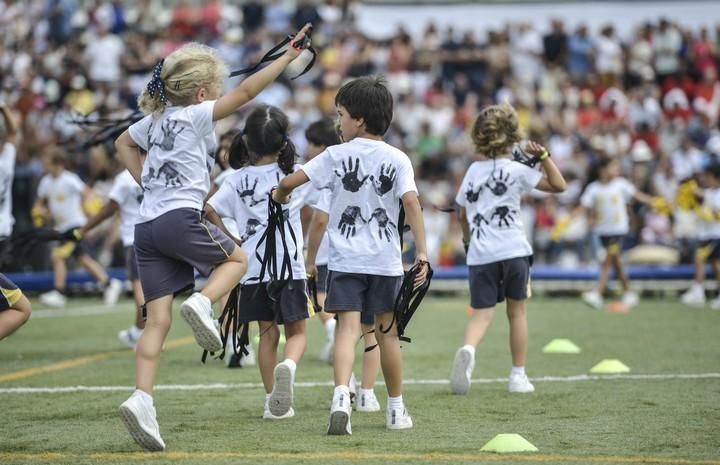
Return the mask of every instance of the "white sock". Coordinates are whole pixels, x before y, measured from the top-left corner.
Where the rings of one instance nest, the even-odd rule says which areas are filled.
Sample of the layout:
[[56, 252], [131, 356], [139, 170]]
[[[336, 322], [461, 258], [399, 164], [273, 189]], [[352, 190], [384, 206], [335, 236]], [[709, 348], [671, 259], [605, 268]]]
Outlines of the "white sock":
[[133, 337], [135, 339], [139, 338], [142, 333], [142, 329], [139, 328], [135, 325], [134, 325], [129, 328], [129, 332], [132, 338]]
[[287, 358], [281, 363], [283, 363], [289, 366], [292, 372], [295, 372], [296, 370], [296, 363], [291, 359]]
[[358, 392], [359, 397], [360, 396], [364, 395], [366, 396], [370, 396], [374, 397], [374, 390], [373, 388], [367, 389], [360, 388]]
[[149, 394], [139, 389], [136, 389], [135, 391], [145, 402], [149, 402], [152, 406], [153, 404], [153, 397]]
[[475, 347], [474, 347], [471, 345], [467, 344], [462, 347], [462, 348], [467, 350], [472, 354], [474, 355], [476, 351]]
[[266, 403], [268, 402], [271, 396], [271, 393], [266, 393], [265, 398]]
[[336, 327], [336, 321], [334, 318], [330, 318], [324, 322], [324, 324], [328, 340], [334, 336], [334, 332]]
[[697, 282], [694, 282], [692, 286], [693, 289], [702, 292], [704, 292], [704, 289], [702, 284]]
[[392, 397], [388, 396], [387, 410], [391, 410], [396, 409], [401, 410], [404, 408], [403, 399], [402, 395], [396, 397]]
[[511, 376], [521, 375], [525, 375], [525, 370], [524, 366], [518, 367], [513, 366], [511, 369]]

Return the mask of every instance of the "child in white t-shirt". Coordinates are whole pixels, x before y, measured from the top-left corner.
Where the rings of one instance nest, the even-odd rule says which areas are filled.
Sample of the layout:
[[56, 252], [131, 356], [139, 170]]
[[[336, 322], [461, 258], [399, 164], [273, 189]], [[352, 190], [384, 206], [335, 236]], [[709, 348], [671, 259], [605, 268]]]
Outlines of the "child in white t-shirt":
[[147, 116], [133, 125], [115, 141], [118, 157], [145, 191], [136, 226], [134, 244], [148, 315], [145, 328], [136, 349], [136, 391], [120, 408], [121, 418], [134, 440], [145, 449], [155, 451], [162, 450], [166, 447], [160, 435], [152, 395], [161, 349], [170, 327], [173, 296], [194, 287], [194, 269], [209, 276], [206, 286], [182, 303], [180, 313], [192, 329], [199, 345], [209, 351], [221, 350], [222, 343], [214, 318], [211, 305], [232, 289], [247, 270], [247, 258], [240, 247], [217, 228], [202, 220], [202, 208], [210, 187], [210, 171], [213, 167], [216, 143], [213, 123], [232, 114], [274, 80], [301, 53], [308, 25], [300, 31], [285, 53], [225, 95], [220, 96], [222, 81], [228, 74], [225, 65], [213, 49], [199, 44], [188, 44], [176, 50], [154, 68], [152, 79], [139, 98], [139, 107]]
[[143, 190], [128, 171], [123, 169], [114, 179], [112, 187], [108, 195], [108, 200], [97, 214], [90, 218], [81, 230], [81, 235], [84, 236], [107, 219], [113, 217], [116, 213], [120, 213], [120, 236], [123, 246], [127, 276], [132, 288], [136, 307], [134, 324], [118, 333], [118, 338], [121, 343], [134, 350], [145, 325], [142, 308], [145, 301], [140, 281], [134, 247], [134, 228], [144, 193]]
[[[329, 239], [326, 231], [328, 222], [332, 193], [329, 189], [314, 190], [315, 200], [313, 204], [314, 212], [307, 235], [308, 242], [306, 260], [307, 273], [315, 277], [317, 292], [317, 302], [320, 307], [324, 308], [326, 298], [329, 254]], [[355, 409], [360, 412], [372, 412], [381, 410], [373, 388], [380, 369], [380, 355], [374, 331], [374, 315], [368, 312], [361, 312], [361, 328], [364, 345], [362, 374], [358, 387], [352, 375], [349, 386], [351, 394], [356, 391]], [[307, 159], [311, 160], [331, 146], [341, 144], [334, 122], [328, 118], [317, 121], [311, 124], [306, 131], [306, 138], [308, 142]], [[336, 320], [331, 313], [323, 311], [317, 314], [325, 329], [326, 340], [320, 354], [320, 359], [332, 363], [336, 329]]]
[[[65, 169], [65, 154], [59, 149], [55, 148], [46, 156], [45, 163], [47, 174], [40, 179], [34, 210], [51, 219], [55, 229], [62, 233], [83, 227], [87, 221], [82, 205], [85, 199], [91, 195], [91, 191], [77, 175]], [[116, 303], [123, 287], [119, 280], [110, 278], [104, 268], [90, 256], [84, 242], [80, 240], [65, 242], [54, 248], [51, 253], [51, 259], [53, 271], [54, 289], [40, 295], [39, 299], [43, 304], [54, 307], [64, 307], [66, 303], [66, 293], [67, 261], [71, 256], [96, 279], [104, 290], [105, 304], [110, 306]]]
[[630, 308], [638, 304], [639, 298], [635, 292], [630, 291], [629, 282], [620, 257], [623, 239], [629, 232], [628, 204], [633, 200], [653, 206], [653, 198], [637, 190], [634, 185], [620, 175], [620, 164], [615, 158], [602, 158], [599, 162], [597, 167], [599, 175], [598, 181], [590, 182], [581, 196], [580, 203], [583, 208], [590, 212], [593, 232], [598, 236], [605, 251], [605, 256], [602, 262], [600, 275], [595, 289], [582, 294], [582, 300], [588, 305], [594, 308], [601, 308], [603, 304], [603, 294], [606, 288], [611, 267], [614, 269], [624, 291], [623, 303]]
[[507, 314], [510, 325], [510, 342], [512, 365], [508, 386], [510, 392], [528, 393], [535, 391], [525, 372], [528, 337], [527, 320], [527, 300], [530, 295], [530, 269], [533, 251], [527, 240], [521, 219], [521, 198], [535, 188], [548, 192], [563, 192], [567, 183], [545, 149], [537, 143], [528, 142], [524, 151], [541, 164], [542, 172], [530, 166], [510, 159], [513, 148], [520, 140], [520, 135], [517, 115], [511, 105], [493, 105], [482, 109], [475, 122], [471, 134], [478, 158], [468, 169], [456, 197], [469, 268], [470, 302], [473, 314], [466, 327], [463, 346], [456, 351], [450, 378], [451, 390], [456, 394], [467, 394], [471, 385], [471, 377], [475, 362], [475, 352], [493, 318], [496, 304], [507, 299]]
[[[220, 188], [207, 202], [205, 210], [208, 219], [220, 228], [226, 229], [221, 218], [232, 218], [239, 227], [240, 234], [235, 238], [249, 257], [247, 274], [241, 280], [239, 323], [246, 324], [257, 321], [259, 326], [258, 364], [266, 392], [263, 418], [275, 420], [293, 417], [293, 387], [296, 368], [304, 352], [306, 344], [306, 320], [309, 316], [304, 264], [302, 259], [303, 241], [300, 212], [306, 201], [307, 187], [294, 198], [286, 210], [289, 222], [286, 226], [285, 236], [293, 278], [274, 291], [268, 288], [271, 277], [268, 273], [260, 279], [262, 263], [257, 255], [265, 253], [257, 248], [268, 224], [268, 195], [282, 178], [295, 171], [296, 149], [288, 137], [289, 123], [287, 116], [276, 107], [265, 106], [254, 109], [248, 116], [243, 132], [235, 137], [230, 147], [230, 161], [239, 168], [228, 177]], [[277, 364], [277, 352], [280, 336], [279, 327], [282, 323], [286, 339], [284, 360]], [[278, 270], [283, 259], [284, 246], [278, 236], [276, 243]]]
[[329, 246], [327, 312], [337, 313], [339, 326], [335, 344], [334, 361], [335, 385], [327, 434], [351, 434], [351, 408], [349, 387], [358, 335], [361, 330], [361, 311], [375, 314], [375, 332], [381, 352], [382, 367], [388, 393], [386, 427], [393, 430], [410, 428], [414, 425], [402, 399], [402, 357], [397, 329], [393, 324], [393, 304], [401, 286], [404, 271], [401, 258], [400, 235], [403, 225], [399, 224], [400, 204], [404, 207], [406, 220], [415, 236], [418, 263], [421, 270], [416, 279], [416, 286], [424, 282], [428, 269], [424, 226], [411, 162], [405, 153], [381, 141], [392, 120], [392, 97], [382, 78], [363, 77], [345, 84], [339, 91], [335, 100], [341, 137], [345, 143], [329, 147], [297, 171], [282, 180], [273, 195], [276, 201], [287, 204], [291, 191], [310, 181], [316, 189], [330, 189], [332, 193], [328, 223]]

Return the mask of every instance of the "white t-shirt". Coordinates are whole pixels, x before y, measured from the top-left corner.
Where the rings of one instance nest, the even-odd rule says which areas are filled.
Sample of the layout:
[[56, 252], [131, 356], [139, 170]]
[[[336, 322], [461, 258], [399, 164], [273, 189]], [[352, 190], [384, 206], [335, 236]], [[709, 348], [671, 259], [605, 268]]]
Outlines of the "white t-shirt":
[[139, 212], [138, 223], [147, 222], [175, 209], [186, 208], [201, 210], [210, 186], [210, 171], [214, 165], [214, 157], [217, 144], [212, 117], [215, 101], [207, 101], [199, 104], [185, 107], [170, 107], [160, 114], [149, 115], [129, 127], [129, 135], [137, 145], [147, 152], [141, 176], [142, 184], [145, 193]]
[[14, 218], [12, 214], [12, 187], [15, 167], [16, 153], [16, 149], [14, 145], [6, 142], [0, 151], [0, 238], [10, 236], [14, 225]]
[[[317, 190], [313, 189], [315, 192], [312, 197], [311, 204], [312, 207], [328, 215], [330, 211], [331, 198], [332, 192], [328, 189]], [[329, 260], [329, 238], [327, 230], [326, 230], [319, 245], [316, 255], [315, 264], [317, 266], [327, 265]]]
[[468, 266], [482, 265], [520, 257], [524, 257], [533, 255], [532, 247], [527, 240], [521, 217], [521, 201], [523, 196], [534, 189], [542, 178], [542, 174], [537, 170], [505, 158], [494, 160], [485, 160], [472, 163], [465, 175], [456, 198], [456, 203], [465, 209], [471, 233], [470, 242], [466, 261]]
[[53, 219], [56, 229], [60, 231], [66, 231], [72, 228], [81, 227], [86, 223], [87, 219], [82, 208], [82, 204], [83, 192], [86, 186], [80, 178], [74, 173], [67, 171], [63, 171], [57, 178], [47, 174], [41, 180], [38, 187], [38, 197], [47, 199], [48, 207], [50, 213]]
[[[720, 221], [711, 221], [709, 222], [701, 220], [699, 222], [699, 229], [698, 240], [715, 240], [720, 239]], [[708, 208], [715, 213], [720, 212], [720, 191], [719, 187], [714, 189], [706, 189], [704, 194], [703, 207]]]
[[329, 238], [329, 270], [385, 276], [401, 276], [403, 271], [397, 221], [399, 217], [400, 199], [406, 192], [417, 192], [412, 165], [406, 154], [382, 141], [360, 138], [355, 138], [349, 142], [329, 147], [302, 167], [315, 189], [328, 189], [332, 192], [329, 213], [329, 222], [327, 230]]
[[89, 62], [89, 74], [92, 80], [104, 82], [119, 82], [121, 77], [121, 72], [120, 61], [125, 49], [123, 42], [119, 37], [113, 34], [92, 38], [85, 52]]
[[618, 235], [626, 235], [629, 231], [629, 220], [626, 206], [636, 193], [636, 188], [627, 180], [618, 176], [606, 184], [597, 181], [588, 185], [580, 200], [583, 207], [595, 209], [596, 215], [594, 229], [597, 234], [605, 236]]
[[[213, 182], [218, 189], [220, 188], [226, 179], [236, 171], [235, 169], [231, 168], [227, 168], [216, 176]], [[230, 218], [222, 218], [223, 224], [228, 231], [235, 237], [239, 237], [239, 233], [238, 229], [237, 224], [234, 219]]]
[[[258, 282], [252, 279], [260, 276], [261, 263], [256, 254], [258, 243], [267, 226], [268, 220], [268, 195], [285, 175], [276, 163], [266, 165], [245, 167], [238, 170], [227, 178], [217, 192], [207, 201], [222, 218], [233, 218], [237, 224], [243, 249], [248, 256], [248, 270], [240, 282], [251, 284]], [[293, 244], [289, 229], [286, 224], [286, 239], [292, 261], [293, 279], [306, 279], [303, 255], [303, 238], [300, 212], [310, 188], [308, 187], [297, 190], [288, 206], [284, 206], [283, 210], [288, 210], [290, 223], [296, 238], [296, 246]], [[283, 253], [282, 243], [278, 243], [277, 264], [282, 264]], [[267, 281], [271, 278], [267, 273], [263, 281]], [[263, 256], [264, 248], [258, 252]], [[297, 260], [293, 258], [297, 249]]]
[[134, 245], [134, 227], [137, 221], [140, 205], [143, 199], [144, 194], [143, 190], [137, 183], [128, 171], [126, 169], [116, 176], [110, 191], [107, 196], [119, 205], [121, 219], [120, 232], [122, 242], [125, 247]]

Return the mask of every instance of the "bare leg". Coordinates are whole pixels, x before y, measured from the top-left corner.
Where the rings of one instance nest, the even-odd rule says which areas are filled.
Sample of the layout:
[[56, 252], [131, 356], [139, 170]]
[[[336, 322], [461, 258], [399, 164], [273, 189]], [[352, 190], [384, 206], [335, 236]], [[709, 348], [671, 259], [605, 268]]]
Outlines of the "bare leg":
[[232, 253], [227, 260], [218, 265], [209, 276], [207, 283], [201, 292], [205, 296], [209, 298], [212, 303], [216, 302], [235, 287], [247, 270], [247, 257], [241, 248], [236, 246]]
[[393, 325], [389, 332], [385, 333], [379, 330], [381, 327], [386, 328], [390, 326], [393, 316], [393, 312], [386, 312], [381, 314], [376, 314], [376, 337], [379, 343], [382, 369], [389, 397], [397, 397], [402, 395], [403, 365], [399, 339], [397, 333], [397, 326]]
[[621, 283], [624, 293], [630, 290], [630, 286], [629, 280], [625, 272], [621, 259], [619, 255], [613, 255], [614, 266], [617, 276]]
[[606, 288], [608, 281], [610, 268], [612, 264], [612, 256], [608, 254], [604, 259], [601, 266], [601, 270], [596, 290], [601, 295], [603, 294]]
[[[698, 250], [695, 255], [694, 259], [695, 279], [696, 282], [702, 285], [704, 282], [706, 277], [705, 268], [705, 254], [703, 254]], [[713, 269], [715, 266], [715, 261], [713, 261]], [[717, 276], [716, 272], [716, 279], [718, 279]]]
[[136, 306], [135, 325], [137, 328], [142, 329], [145, 327], [145, 321], [142, 314], [142, 306], [144, 303], [144, 294], [142, 288], [141, 283], [139, 279], [138, 279], [131, 282], [133, 293], [134, 301]]
[[20, 327], [27, 322], [31, 314], [31, 305], [28, 299], [23, 295], [12, 307], [4, 311], [0, 312], [0, 340], [14, 333]]
[[97, 282], [104, 285], [108, 283], [109, 278], [105, 269], [96, 261], [88, 255], [83, 254], [76, 257], [81, 266], [86, 269]]
[[361, 389], [372, 389], [376, 381], [380, 368], [380, 352], [377, 340], [373, 331], [375, 326], [362, 324], [362, 328], [364, 343], [364, 347], [367, 348], [375, 346], [372, 350], [363, 353], [363, 362], [361, 384]]
[[515, 367], [524, 367], [526, 362], [527, 349], [528, 343], [528, 332], [526, 300], [519, 300], [507, 299], [507, 313], [510, 326], [510, 345], [512, 357], [512, 365]]
[[271, 321], [259, 321], [260, 340], [258, 347], [258, 365], [261, 375], [262, 380], [266, 393], [272, 392], [274, 381], [274, 369], [277, 364], [277, 351], [280, 333], [276, 324]]
[[147, 319], [145, 327], [136, 348], [136, 388], [152, 395], [153, 388], [163, 343], [164, 343], [171, 325], [172, 317], [172, 295], [167, 295], [151, 301], [147, 303]]
[[473, 347], [477, 347], [481, 341], [490, 325], [494, 316], [495, 308], [491, 307], [492, 308], [476, 309], [473, 308], [473, 313], [471, 318], [466, 327], [464, 339], [464, 344], [469, 345]]
[[53, 278], [55, 290], [56, 289], [64, 292], [66, 285], [67, 269], [65, 259], [57, 255], [53, 255], [51, 259], [53, 271]]
[[306, 346], [306, 320], [301, 320], [290, 323], [286, 323], [284, 326], [286, 340], [284, 353], [286, 358], [292, 359], [297, 364], [298, 364], [304, 353]]
[[351, 377], [354, 363], [355, 352], [355, 348], [360, 331], [360, 312], [354, 311], [342, 311], [337, 313], [338, 317], [334, 356], [334, 380], [336, 386], [344, 385], [347, 386]]

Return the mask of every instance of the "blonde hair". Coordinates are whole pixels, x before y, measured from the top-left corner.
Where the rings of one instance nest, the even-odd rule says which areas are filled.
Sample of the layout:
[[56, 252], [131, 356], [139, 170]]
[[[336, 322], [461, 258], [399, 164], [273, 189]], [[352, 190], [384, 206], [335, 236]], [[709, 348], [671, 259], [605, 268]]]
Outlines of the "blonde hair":
[[513, 145], [521, 140], [521, 136], [517, 114], [512, 106], [506, 103], [506, 104], [488, 106], [481, 110], [473, 126], [471, 136], [477, 152], [490, 158], [494, 158], [505, 155], [509, 155]]
[[169, 105], [187, 106], [193, 104], [197, 90], [203, 87], [207, 89], [214, 85], [220, 86], [229, 73], [225, 64], [213, 48], [194, 42], [185, 45], [173, 52], [164, 60], [160, 74], [160, 78], [166, 100], [161, 99], [163, 92], [157, 91], [152, 95], [147, 87], [143, 90], [138, 99], [138, 106], [144, 114], [149, 114], [163, 111]]

